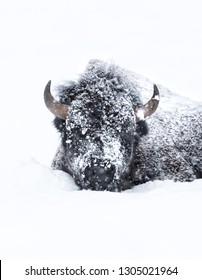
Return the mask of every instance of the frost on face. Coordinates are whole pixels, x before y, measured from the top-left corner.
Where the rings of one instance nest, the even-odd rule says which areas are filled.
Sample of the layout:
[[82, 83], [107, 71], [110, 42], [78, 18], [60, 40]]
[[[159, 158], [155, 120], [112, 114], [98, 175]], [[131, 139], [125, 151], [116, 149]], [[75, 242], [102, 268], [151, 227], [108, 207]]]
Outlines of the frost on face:
[[[98, 61], [94, 61], [89, 63], [85, 73], [80, 78], [77, 85], [72, 90], [76, 94], [70, 97], [68, 89], [66, 93], [62, 85], [61, 92], [58, 86], [60, 97], [62, 92], [69, 95], [67, 99], [71, 97], [71, 106], [65, 126], [65, 131], [61, 131], [64, 136], [65, 140], [63, 142], [64, 148], [63, 163], [64, 169], [71, 174], [82, 188], [103, 189], [121, 189], [120, 185], [123, 180], [123, 175], [129, 167], [138, 137], [136, 137], [136, 127], [134, 106], [140, 106], [141, 102], [134, 88], [120, 68], [114, 65], [108, 64]], [[62, 101], [66, 100], [63, 96]]]
[[[73, 101], [66, 123], [67, 138], [66, 143], [67, 147], [66, 152], [66, 157], [68, 160], [68, 166], [76, 180], [84, 188], [101, 188], [101, 185], [105, 188], [111, 185], [117, 185], [116, 181], [120, 180], [120, 178], [129, 164], [132, 156], [135, 132], [134, 111], [131, 101], [122, 97], [119, 93], [110, 91], [108, 86], [108, 92], [98, 91], [95, 84], [92, 89], [84, 92], [80, 97]], [[108, 182], [101, 182], [101, 177], [105, 180]], [[93, 175], [95, 177], [92, 182]]]

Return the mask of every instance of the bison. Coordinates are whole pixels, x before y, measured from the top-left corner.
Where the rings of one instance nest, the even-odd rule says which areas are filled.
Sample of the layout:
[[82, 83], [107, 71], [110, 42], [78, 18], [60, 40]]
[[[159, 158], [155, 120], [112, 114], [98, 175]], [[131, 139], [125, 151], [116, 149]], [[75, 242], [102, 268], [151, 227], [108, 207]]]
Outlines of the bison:
[[67, 81], [56, 88], [59, 102], [51, 94], [51, 81], [45, 86], [44, 97], [46, 106], [55, 116], [54, 125], [61, 134], [61, 143], [52, 164], [53, 169], [63, 170], [71, 175], [80, 189], [119, 191], [131, 188], [132, 186], [155, 180], [162, 180], [171, 179], [175, 181], [191, 181], [198, 178], [202, 178], [202, 103], [190, 100], [175, 94], [160, 86], [157, 86], [147, 79], [124, 69], [112, 63], [108, 63], [98, 60], [91, 60], [83, 74], [75, 81]]

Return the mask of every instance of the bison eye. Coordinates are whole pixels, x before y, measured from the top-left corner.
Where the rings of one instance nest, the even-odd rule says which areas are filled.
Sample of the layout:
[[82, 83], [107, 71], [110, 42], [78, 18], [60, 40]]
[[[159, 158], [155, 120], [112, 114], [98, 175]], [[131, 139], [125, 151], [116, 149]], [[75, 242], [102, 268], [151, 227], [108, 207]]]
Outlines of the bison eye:
[[134, 137], [134, 133], [131, 131], [124, 131], [121, 133], [121, 137], [124, 141], [128, 142], [132, 142]]
[[71, 131], [72, 137], [73, 140], [77, 140], [81, 139], [83, 135], [82, 130], [81, 128], [76, 128]]
[[95, 136], [93, 140], [95, 142], [100, 142], [101, 141], [100, 136]]
[[140, 121], [137, 126], [137, 130], [136, 128], [137, 133], [141, 136], [145, 135], [149, 132], [148, 131], [147, 125], [145, 121]]

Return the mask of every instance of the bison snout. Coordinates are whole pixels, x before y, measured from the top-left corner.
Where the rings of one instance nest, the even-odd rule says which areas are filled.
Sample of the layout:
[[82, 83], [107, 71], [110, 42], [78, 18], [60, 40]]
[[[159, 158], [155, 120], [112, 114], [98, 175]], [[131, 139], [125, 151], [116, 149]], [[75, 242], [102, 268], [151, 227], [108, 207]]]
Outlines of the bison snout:
[[109, 162], [107, 161], [103, 161], [96, 159], [92, 159], [91, 164], [86, 167], [85, 170], [85, 179], [88, 184], [90, 184], [92, 189], [98, 189], [102, 190], [107, 189], [108, 184], [112, 182], [114, 178], [115, 170], [115, 166]]

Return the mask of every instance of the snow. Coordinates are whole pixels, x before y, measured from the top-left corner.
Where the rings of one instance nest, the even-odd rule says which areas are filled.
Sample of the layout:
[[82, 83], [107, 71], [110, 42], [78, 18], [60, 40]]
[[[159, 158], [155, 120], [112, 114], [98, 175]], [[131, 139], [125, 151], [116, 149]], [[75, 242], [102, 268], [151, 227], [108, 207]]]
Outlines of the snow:
[[[72, 179], [69, 175], [49, 168], [59, 143], [59, 137], [51, 123], [53, 118], [43, 104], [43, 90], [48, 80], [52, 79], [54, 84], [63, 79], [69, 79], [82, 72], [90, 58], [97, 58], [105, 60], [112, 59], [119, 65], [148, 77], [156, 83], [161, 84], [175, 92], [196, 100], [202, 100], [201, 91], [202, 38], [201, 34], [201, 0], [177, 1], [172, 0], [165, 2], [158, 0], [144, 1], [78, 1], [37, 1], [3, 1], [0, 12], [1, 40], [0, 53], [1, 94], [0, 127], [1, 131], [0, 146], [0, 259], [109, 259], [202, 259], [202, 225], [201, 221], [202, 205], [202, 179], [187, 183], [174, 183], [170, 180], [149, 182], [122, 193], [79, 191]], [[169, 111], [173, 110], [166, 101], [162, 106]], [[144, 82], [140, 77], [140, 85], [144, 90]]]
[[21, 163], [7, 185], [1, 192], [0, 201], [1, 235], [1, 258], [66, 259], [129, 259], [133, 258], [154, 259], [201, 259], [201, 239], [202, 229], [201, 220], [202, 179], [191, 183], [173, 183], [169, 181], [162, 182], [160, 181], [150, 182], [121, 193], [86, 191], [78, 191], [76, 186], [70, 176], [59, 171], [54, 171], [32, 159]]

